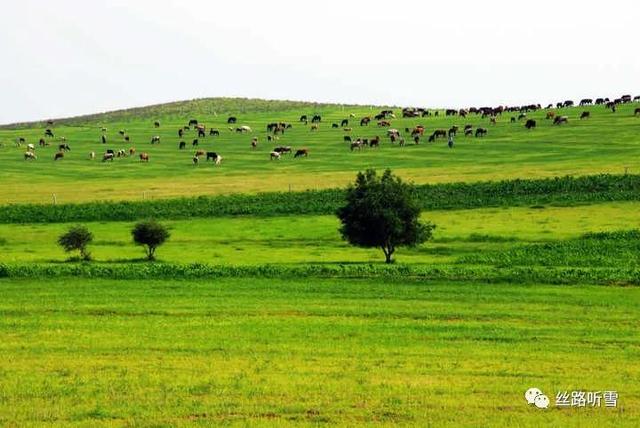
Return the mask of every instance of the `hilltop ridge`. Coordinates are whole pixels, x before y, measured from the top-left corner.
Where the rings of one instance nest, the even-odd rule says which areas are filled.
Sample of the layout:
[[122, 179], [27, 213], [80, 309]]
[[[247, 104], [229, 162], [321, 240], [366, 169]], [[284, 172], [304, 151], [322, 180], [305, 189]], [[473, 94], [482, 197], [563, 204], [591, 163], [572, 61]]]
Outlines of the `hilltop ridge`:
[[354, 108], [364, 106], [355, 104], [327, 103], [304, 101], [282, 100], [270, 100], [254, 98], [228, 97], [210, 97], [156, 104], [144, 106], [62, 118], [49, 118], [37, 121], [19, 122], [0, 125], [0, 129], [14, 129], [36, 127], [45, 127], [49, 119], [53, 120], [56, 125], [79, 125], [95, 123], [122, 122], [141, 119], [158, 119], [176, 117], [183, 118], [192, 115], [207, 115], [253, 113], [298, 110], [312, 108], [318, 109], [336, 107]]

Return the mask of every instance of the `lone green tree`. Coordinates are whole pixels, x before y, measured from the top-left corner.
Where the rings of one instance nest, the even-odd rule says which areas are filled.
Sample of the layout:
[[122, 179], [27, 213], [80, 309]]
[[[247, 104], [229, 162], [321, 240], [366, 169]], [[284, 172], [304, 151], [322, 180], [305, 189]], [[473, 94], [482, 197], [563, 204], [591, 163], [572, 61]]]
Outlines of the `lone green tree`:
[[145, 246], [147, 260], [155, 260], [155, 250], [164, 243], [170, 236], [168, 229], [163, 225], [155, 221], [151, 220], [149, 221], [143, 221], [136, 224], [132, 230], [132, 236], [135, 243], [139, 245]]
[[346, 205], [338, 209], [337, 214], [342, 224], [340, 231], [343, 238], [353, 245], [368, 248], [380, 248], [384, 253], [386, 263], [392, 263], [394, 253], [399, 246], [415, 246], [430, 239], [436, 226], [430, 223], [423, 223], [419, 222], [420, 207], [414, 195], [415, 191], [414, 185], [404, 182], [387, 169], [380, 178], [374, 170], [369, 169], [365, 172], [358, 173], [355, 183], [347, 188]]
[[77, 225], [72, 227], [58, 238], [58, 243], [66, 252], [79, 251], [81, 260], [87, 261], [91, 260], [91, 255], [87, 248], [87, 246], [93, 241], [93, 235], [84, 225]]

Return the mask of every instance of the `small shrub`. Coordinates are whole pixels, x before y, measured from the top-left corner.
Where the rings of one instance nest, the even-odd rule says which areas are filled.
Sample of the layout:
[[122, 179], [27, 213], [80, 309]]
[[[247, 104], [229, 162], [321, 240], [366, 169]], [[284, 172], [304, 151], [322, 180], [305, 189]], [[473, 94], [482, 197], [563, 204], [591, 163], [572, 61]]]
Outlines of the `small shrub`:
[[81, 259], [87, 261], [91, 260], [91, 254], [88, 252], [87, 247], [93, 240], [93, 235], [84, 225], [77, 225], [72, 227], [58, 238], [58, 243], [66, 252], [79, 251]]
[[152, 220], [150, 221], [145, 221], [137, 223], [132, 230], [132, 236], [135, 243], [146, 247], [146, 255], [148, 260], [155, 260], [155, 250], [164, 243], [170, 236], [168, 229], [164, 225]]

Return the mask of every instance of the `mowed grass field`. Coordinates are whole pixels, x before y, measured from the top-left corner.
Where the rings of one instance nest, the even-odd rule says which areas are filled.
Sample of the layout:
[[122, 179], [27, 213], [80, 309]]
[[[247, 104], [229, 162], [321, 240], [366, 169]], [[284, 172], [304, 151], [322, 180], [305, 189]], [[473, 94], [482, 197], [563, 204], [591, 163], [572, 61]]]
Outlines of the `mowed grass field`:
[[[637, 103], [620, 106], [616, 114], [602, 106], [558, 109], [558, 115], [569, 115], [569, 125], [555, 126], [544, 118], [546, 110], [527, 114], [539, 124], [535, 130], [525, 130], [524, 119], [512, 124], [509, 119], [517, 113], [504, 113], [495, 125], [478, 115], [445, 117], [442, 110], [439, 117], [401, 118], [399, 108], [393, 109], [399, 118], [391, 119], [392, 127], [401, 130], [407, 141], [407, 147], [392, 146], [385, 136], [387, 128], [378, 127], [374, 119], [369, 126], [359, 127], [359, 118], [377, 114], [380, 108], [314, 106], [278, 112], [189, 113], [187, 105], [182, 113], [169, 116], [119, 119], [111, 116], [98, 117], [85, 124], [51, 126], [56, 135], [49, 147], [35, 149], [39, 159], [30, 162], [23, 159], [24, 147], [15, 147], [14, 139], [21, 137], [35, 145], [44, 134], [43, 126], [0, 130], [0, 181], [2, 188], [0, 203], [32, 202], [50, 203], [55, 193], [58, 202], [158, 198], [190, 195], [246, 192], [299, 190], [342, 186], [351, 181], [356, 172], [368, 168], [390, 168], [403, 177], [418, 183], [489, 180], [515, 178], [633, 172], [640, 172], [640, 118], [632, 115]], [[194, 131], [187, 132], [183, 139], [187, 144], [187, 150], [179, 151], [177, 129], [187, 124], [189, 118], [195, 118], [208, 127], [220, 130], [220, 137], [209, 136], [199, 139], [199, 149], [218, 152], [224, 159], [221, 166], [215, 167], [203, 159], [197, 167], [192, 164]], [[456, 124], [461, 128], [466, 124], [489, 129], [485, 138], [457, 136], [453, 150], [448, 149], [445, 138], [428, 144], [426, 136], [436, 129], [447, 129]], [[150, 153], [150, 163], [142, 164], [137, 156], [103, 163], [99, 159], [106, 149], [130, 149]], [[277, 144], [310, 149], [310, 157], [295, 159], [287, 154], [281, 161], [269, 161], [269, 153]], [[346, 136], [370, 138], [378, 135], [384, 138], [380, 148], [352, 152], [342, 138]], [[276, 142], [267, 142], [266, 123], [283, 121], [294, 125]], [[300, 115], [320, 113], [323, 119], [317, 132], [298, 122]], [[413, 145], [405, 130], [419, 124], [426, 126], [426, 134], [420, 145]], [[61, 135], [65, 137], [72, 150], [60, 161], [53, 161]], [[239, 119], [235, 127], [246, 125], [254, 132], [242, 134], [229, 130], [226, 120], [230, 113]], [[344, 118], [350, 119], [351, 133], [330, 126]], [[100, 144], [101, 127], [107, 127], [108, 144]], [[152, 146], [149, 141], [154, 134], [161, 137], [161, 144]], [[581, 111], [590, 111], [591, 119], [578, 120]], [[253, 136], [260, 140], [256, 151], [249, 146]], [[124, 129], [132, 140], [128, 143], [117, 133]], [[92, 161], [87, 156], [93, 150], [98, 158]], [[162, 123], [157, 130], [153, 124], [156, 119]]]
[[[456, 284], [395, 280], [348, 280], [344, 279], [286, 280], [257, 278], [252, 280], [220, 279], [208, 281], [124, 281], [73, 279], [44, 281], [24, 280], [0, 280], [2, 295], [0, 302], [0, 424], [7, 426], [237, 426], [338, 425], [506, 427], [521, 426], [631, 427], [640, 425], [640, 336], [638, 332], [640, 292], [637, 288], [578, 286]], [[554, 399], [557, 390], [619, 391], [618, 408], [538, 409], [526, 406], [524, 392], [535, 385]]]

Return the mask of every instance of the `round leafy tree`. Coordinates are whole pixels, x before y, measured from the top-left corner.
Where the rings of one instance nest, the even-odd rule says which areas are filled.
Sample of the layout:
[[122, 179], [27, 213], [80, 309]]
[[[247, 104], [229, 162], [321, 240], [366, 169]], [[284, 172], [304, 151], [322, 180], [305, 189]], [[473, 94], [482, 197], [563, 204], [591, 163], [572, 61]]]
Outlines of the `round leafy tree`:
[[87, 261], [91, 260], [91, 254], [88, 252], [87, 247], [93, 240], [93, 235], [85, 226], [77, 225], [72, 227], [58, 238], [58, 243], [66, 252], [79, 251], [81, 259]]
[[135, 243], [146, 247], [147, 260], [155, 260], [155, 250], [160, 246], [171, 236], [167, 228], [158, 222], [152, 220], [150, 221], [145, 221], [137, 223], [131, 231]]
[[423, 223], [419, 222], [420, 207], [414, 195], [416, 190], [413, 185], [402, 181], [399, 177], [394, 176], [388, 168], [380, 178], [374, 170], [369, 169], [364, 173], [358, 173], [355, 184], [347, 187], [346, 205], [338, 209], [337, 214], [342, 223], [340, 231], [344, 239], [356, 246], [368, 248], [380, 248], [384, 252], [386, 263], [392, 263], [395, 250], [401, 246], [415, 246], [430, 239], [435, 226], [430, 223]]

